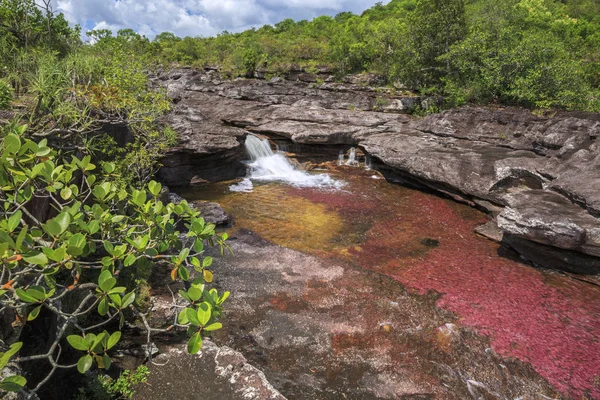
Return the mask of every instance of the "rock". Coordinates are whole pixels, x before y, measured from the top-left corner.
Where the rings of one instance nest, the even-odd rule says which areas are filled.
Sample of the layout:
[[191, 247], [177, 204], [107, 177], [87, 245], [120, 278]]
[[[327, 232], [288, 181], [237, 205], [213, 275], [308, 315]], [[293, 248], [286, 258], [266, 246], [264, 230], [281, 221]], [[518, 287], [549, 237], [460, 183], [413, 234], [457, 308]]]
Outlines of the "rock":
[[195, 201], [191, 203], [192, 207], [201, 213], [201, 217], [204, 217], [205, 222], [210, 223], [217, 225], [226, 225], [229, 221], [229, 217], [225, 210], [217, 203], [205, 201]]
[[502, 242], [504, 233], [498, 226], [496, 221], [492, 220], [485, 224], [475, 228], [475, 232], [480, 235], [494, 241], [498, 242]]
[[134, 399], [158, 399], [169, 398], [181, 400], [193, 400], [201, 398], [205, 400], [221, 400], [225, 399], [236, 400], [286, 400], [269, 382], [262, 372], [247, 362], [243, 355], [226, 346], [220, 347], [205, 338], [201, 352], [190, 356], [185, 350], [185, 346], [179, 346], [154, 358], [154, 363], [149, 365], [150, 375], [147, 384], [138, 385]]
[[509, 205], [498, 217], [498, 226], [504, 231], [514, 236], [519, 237], [535, 242], [569, 250], [573, 250], [595, 256], [600, 257], [600, 226], [597, 219], [578, 206], [572, 203], [566, 198], [554, 192], [539, 190], [527, 190], [508, 197]]
[[[541, 257], [532, 255], [535, 249], [546, 248], [532, 245], [517, 244], [517, 238], [593, 257], [579, 257], [586, 262], [579, 270], [591, 271], [596, 264], [595, 257], [600, 257], [600, 190], [600, 143], [596, 141], [600, 133], [600, 122], [594, 119], [569, 117], [551, 118], [535, 116], [523, 110], [491, 110], [480, 108], [464, 108], [433, 115], [398, 126], [394, 130], [369, 136], [360, 143], [367, 153], [376, 158], [387, 178], [432, 189], [457, 199], [476, 204], [498, 218], [498, 226], [502, 232], [492, 232], [481, 227], [478, 232], [497, 241], [503, 233], [510, 234], [512, 239], [504, 242], [527, 252], [529, 260], [539, 262]], [[562, 258], [557, 256], [551, 264], [556, 267]], [[563, 268], [573, 270], [573, 264], [565, 263]]]
[[[327, 82], [317, 87], [307, 83], [314, 78], [298, 69], [290, 72], [288, 79], [265, 81], [250, 79], [224, 81], [213, 71], [207, 73], [186, 69], [172, 71], [169, 76], [160, 75], [154, 83], [166, 88], [178, 101], [175, 111], [167, 118], [180, 135], [179, 143], [166, 156], [158, 176], [165, 183], [176, 186], [199, 182], [211, 182], [244, 176], [246, 170], [241, 161], [247, 157], [243, 145], [248, 132], [291, 141], [297, 145], [328, 147], [335, 155], [339, 150], [333, 146], [358, 146], [373, 159], [374, 166], [390, 180], [433, 190], [457, 200], [487, 210], [492, 216], [503, 215], [498, 219], [500, 230], [515, 237], [564, 250], [598, 257], [598, 232], [600, 209], [600, 115], [587, 113], [561, 113], [554, 117], [534, 115], [526, 110], [513, 108], [499, 109], [471, 107], [450, 110], [418, 119], [399, 114], [415, 108], [440, 104], [441, 99], [394, 95], [385, 89], [374, 90], [378, 78], [370, 76], [355, 77], [343, 83]], [[540, 224], [536, 222], [536, 201], [540, 201]], [[491, 235], [498, 240], [501, 231]]]

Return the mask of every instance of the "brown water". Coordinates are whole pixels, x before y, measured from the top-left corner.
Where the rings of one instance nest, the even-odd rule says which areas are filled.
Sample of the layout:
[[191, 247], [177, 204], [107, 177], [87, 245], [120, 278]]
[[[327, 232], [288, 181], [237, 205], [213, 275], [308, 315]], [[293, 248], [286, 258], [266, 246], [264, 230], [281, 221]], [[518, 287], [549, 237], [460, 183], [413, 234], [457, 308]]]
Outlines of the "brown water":
[[[179, 194], [189, 200], [207, 200], [219, 202], [235, 220], [230, 231], [233, 235], [240, 230], [250, 230], [272, 243], [334, 262], [373, 272], [368, 287], [377, 288], [377, 274], [392, 278], [400, 289], [406, 288], [427, 307], [434, 307], [454, 314], [459, 327], [471, 330], [480, 343], [488, 342], [495, 353], [507, 360], [513, 358], [530, 367], [565, 396], [575, 398], [600, 398], [600, 288], [557, 273], [535, 269], [518, 261], [515, 256], [498, 245], [473, 233], [474, 228], [488, 220], [487, 216], [469, 207], [439, 197], [385, 182], [375, 172], [343, 166], [331, 172], [334, 177], [348, 183], [342, 190], [301, 189], [276, 183], [256, 184], [253, 193], [233, 193], [229, 191], [230, 182], [192, 187]], [[423, 338], [402, 344], [405, 350], [419, 353], [423, 347], [437, 347], [441, 354], [450, 353], [454, 364], [469, 363], [470, 353], [452, 344], [444, 324]], [[367, 341], [353, 334], [332, 335], [332, 348], [342, 352], [361, 346], [382, 346], [378, 341]], [[295, 313], [304, 307], [282, 294], [281, 299], [270, 299], [271, 305], [279, 310]], [[430, 348], [422, 356], [440, 364], [442, 355], [429, 356]], [[424, 373], [414, 378], [417, 386], [428, 379]], [[516, 394], [515, 390], [514, 383], [506, 383], [507, 393]], [[430, 318], [426, 312], [416, 318]], [[553, 396], [552, 391], [545, 390], [545, 396]], [[341, 280], [337, 285], [352, 285]], [[279, 370], [286, 370], [285, 361]], [[480, 369], [489, 368], [482, 363]]]

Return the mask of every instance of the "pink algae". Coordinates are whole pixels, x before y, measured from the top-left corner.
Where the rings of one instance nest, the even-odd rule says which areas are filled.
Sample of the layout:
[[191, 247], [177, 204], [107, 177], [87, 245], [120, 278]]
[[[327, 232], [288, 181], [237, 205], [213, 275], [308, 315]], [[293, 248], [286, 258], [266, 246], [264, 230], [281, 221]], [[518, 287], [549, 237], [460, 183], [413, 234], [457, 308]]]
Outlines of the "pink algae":
[[[456, 313], [462, 325], [470, 327], [480, 334], [489, 336], [492, 348], [503, 357], [514, 357], [531, 364], [535, 370], [564, 394], [578, 398], [585, 396], [600, 399], [600, 288], [559, 274], [540, 271], [527, 265], [498, 255], [499, 245], [475, 235], [473, 229], [486, 220], [483, 215], [451, 202], [419, 192], [403, 190], [400, 201], [392, 201], [388, 198], [376, 198], [363, 199], [359, 196], [324, 193], [315, 191], [301, 194], [313, 201], [323, 203], [357, 223], [368, 214], [374, 218], [363, 243], [350, 248], [347, 253], [353, 261], [364, 267], [389, 275], [408, 287], [423, 293], [434, 291], [441, 294], [438, 306]], [[439, 246], [431, 248], [423, 245], [422, 238], [428, 238]]]

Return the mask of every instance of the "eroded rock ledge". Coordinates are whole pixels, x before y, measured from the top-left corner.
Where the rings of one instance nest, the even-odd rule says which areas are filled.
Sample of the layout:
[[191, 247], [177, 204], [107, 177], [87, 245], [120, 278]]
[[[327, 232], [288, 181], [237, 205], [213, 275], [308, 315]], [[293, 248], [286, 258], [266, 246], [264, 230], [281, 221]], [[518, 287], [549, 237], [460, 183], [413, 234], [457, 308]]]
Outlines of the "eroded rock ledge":
[[582, 273], [600, 274], [600, 114], [564, 113], [549, 117], [537, 116], [519, 109], [460, 108], [418, 119], [403, 114], [417, 106], [426, 106], [433, 100], [403, 96], [361, 85], [326, 83], [322, 85], [276, 78], [270, 81], [254, 80], [223, 81], [215, 71], [203, 72], [188, 69], [173, 71], [157, 77], [155, 82], [165, 87], [178, 106], [168, 119], [182, 136], [181, 144], [172, 150], [163, 162], [160, 177], [166, 184], [175, 186], [197, 181], [216, 181], [243, 175], [243, 143], [248, 132], [259, 133], [305, 145], [358, 145], [374, 159], [376, 165], [388, 179], [425, 187], [487, 210], [494, 216], [501, 233], [500, 238], [530, 260], [546, 267], [556, 267]]

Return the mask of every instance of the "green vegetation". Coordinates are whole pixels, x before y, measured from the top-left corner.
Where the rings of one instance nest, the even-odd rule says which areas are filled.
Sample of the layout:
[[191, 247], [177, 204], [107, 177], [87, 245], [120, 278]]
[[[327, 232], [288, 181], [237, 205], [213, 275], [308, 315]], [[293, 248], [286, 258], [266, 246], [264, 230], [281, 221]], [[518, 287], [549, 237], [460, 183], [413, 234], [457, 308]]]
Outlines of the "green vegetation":
[[[358, 16], [351, 13], [341, 13], [334, 17], [323, 16], [310, 21], [285, 20], [277, 24], [234, 34], [226, 32], [211, 38], [179, 38], [169, 33], [160, 34], [153, 41], [135, 44], [147, 54], [166, 62], [201, 66], [219, 66], [223, 72], [230, 72], [234, 75], [250, 75], [259, 70], [274, 74], [284, 73], [293, 67], [316, 72], [316, 66], [329, 67], [340, 77], [350, 73], [371, 72], [379, 74], [390, 84], [413, 89], [424, 94], [442, 94], [449, 98], [449, 105], [459, 105], [467, 102], [484, 103], [496, 102], [536, 108], [558, 108], [600, 111], [600, 5], [594, 0], [393, 0], [387, 5], [378, 4]], [[119, 35], [104, 40], [121, 40]]]
[[[129, 31], [121, 31], [114, 40], [104, 32], [91, 32], [99, 40], [95, 46], [81, 44], [79, 30], [69, 28], [62, 15], [54, 15], [49, 7], [41, 7], [32, 0], [0, 0], [0, 109], [5, 109], [0, 117], [0, 312], [4, 321], [13, 321], [0, 338], [0, 366], [4, 377], [0, 382], [0, 398], [8, 391], [37, 394], [57, 370], [72, 369], [84, 373], [92, 368], [109, 369], [112, 363], [111, 354], [121, 338], [121, 330], [126, 320], [135, 321], [148, 332], [148, 342], [153, 333], [177, 329], [189, 332], [189, 352], [198, 352], [206, 333], [221, 328], [222, 305], [229, 294], [209, 287], [214, 276], [210, 270], [212, 258], [203, 254], [207, 246], [220, 246], [223, 253], [227, 234], [221, 235], [184, 201], [179, 204], [165, 204], [162, 185], [152, 180], [160, 156], [176, 139], [175, 131], [159, 122], [172, 106], [164, 93], [151, 87], [148, 76], [152, 63], [146, 40]], [[171, 279], [189, 282], [179, 295], [188, 305], [166, 329], [151, 327], [142, 311], [149, 291], [147, 281], [153, 269], [168, 269]], [[113, 383], [104, 382], [110, 397], [131, 397], [131, 385], [145, 374], [124, 375]], [[19, 367], [33, 361], [44, 378], [29, 382], [19, 372]], [[54, 321], [57, 328], [49, 329], [39, 320]], [[24, 335], [26, 324], [38, 330]], [[175, 227], [185, 225], [186, 230], [180, 233]]]
[[135, 371], [125, 370], [116, 380], [107, 375], [99, 375], [85, 388], [80, 389], [76, 400], [100, 400], [123, 399], [131, 399], [135, 393], [135, 386], [146, 382], [150, 373], [149, 369], [145, 366], [141, 365]]

